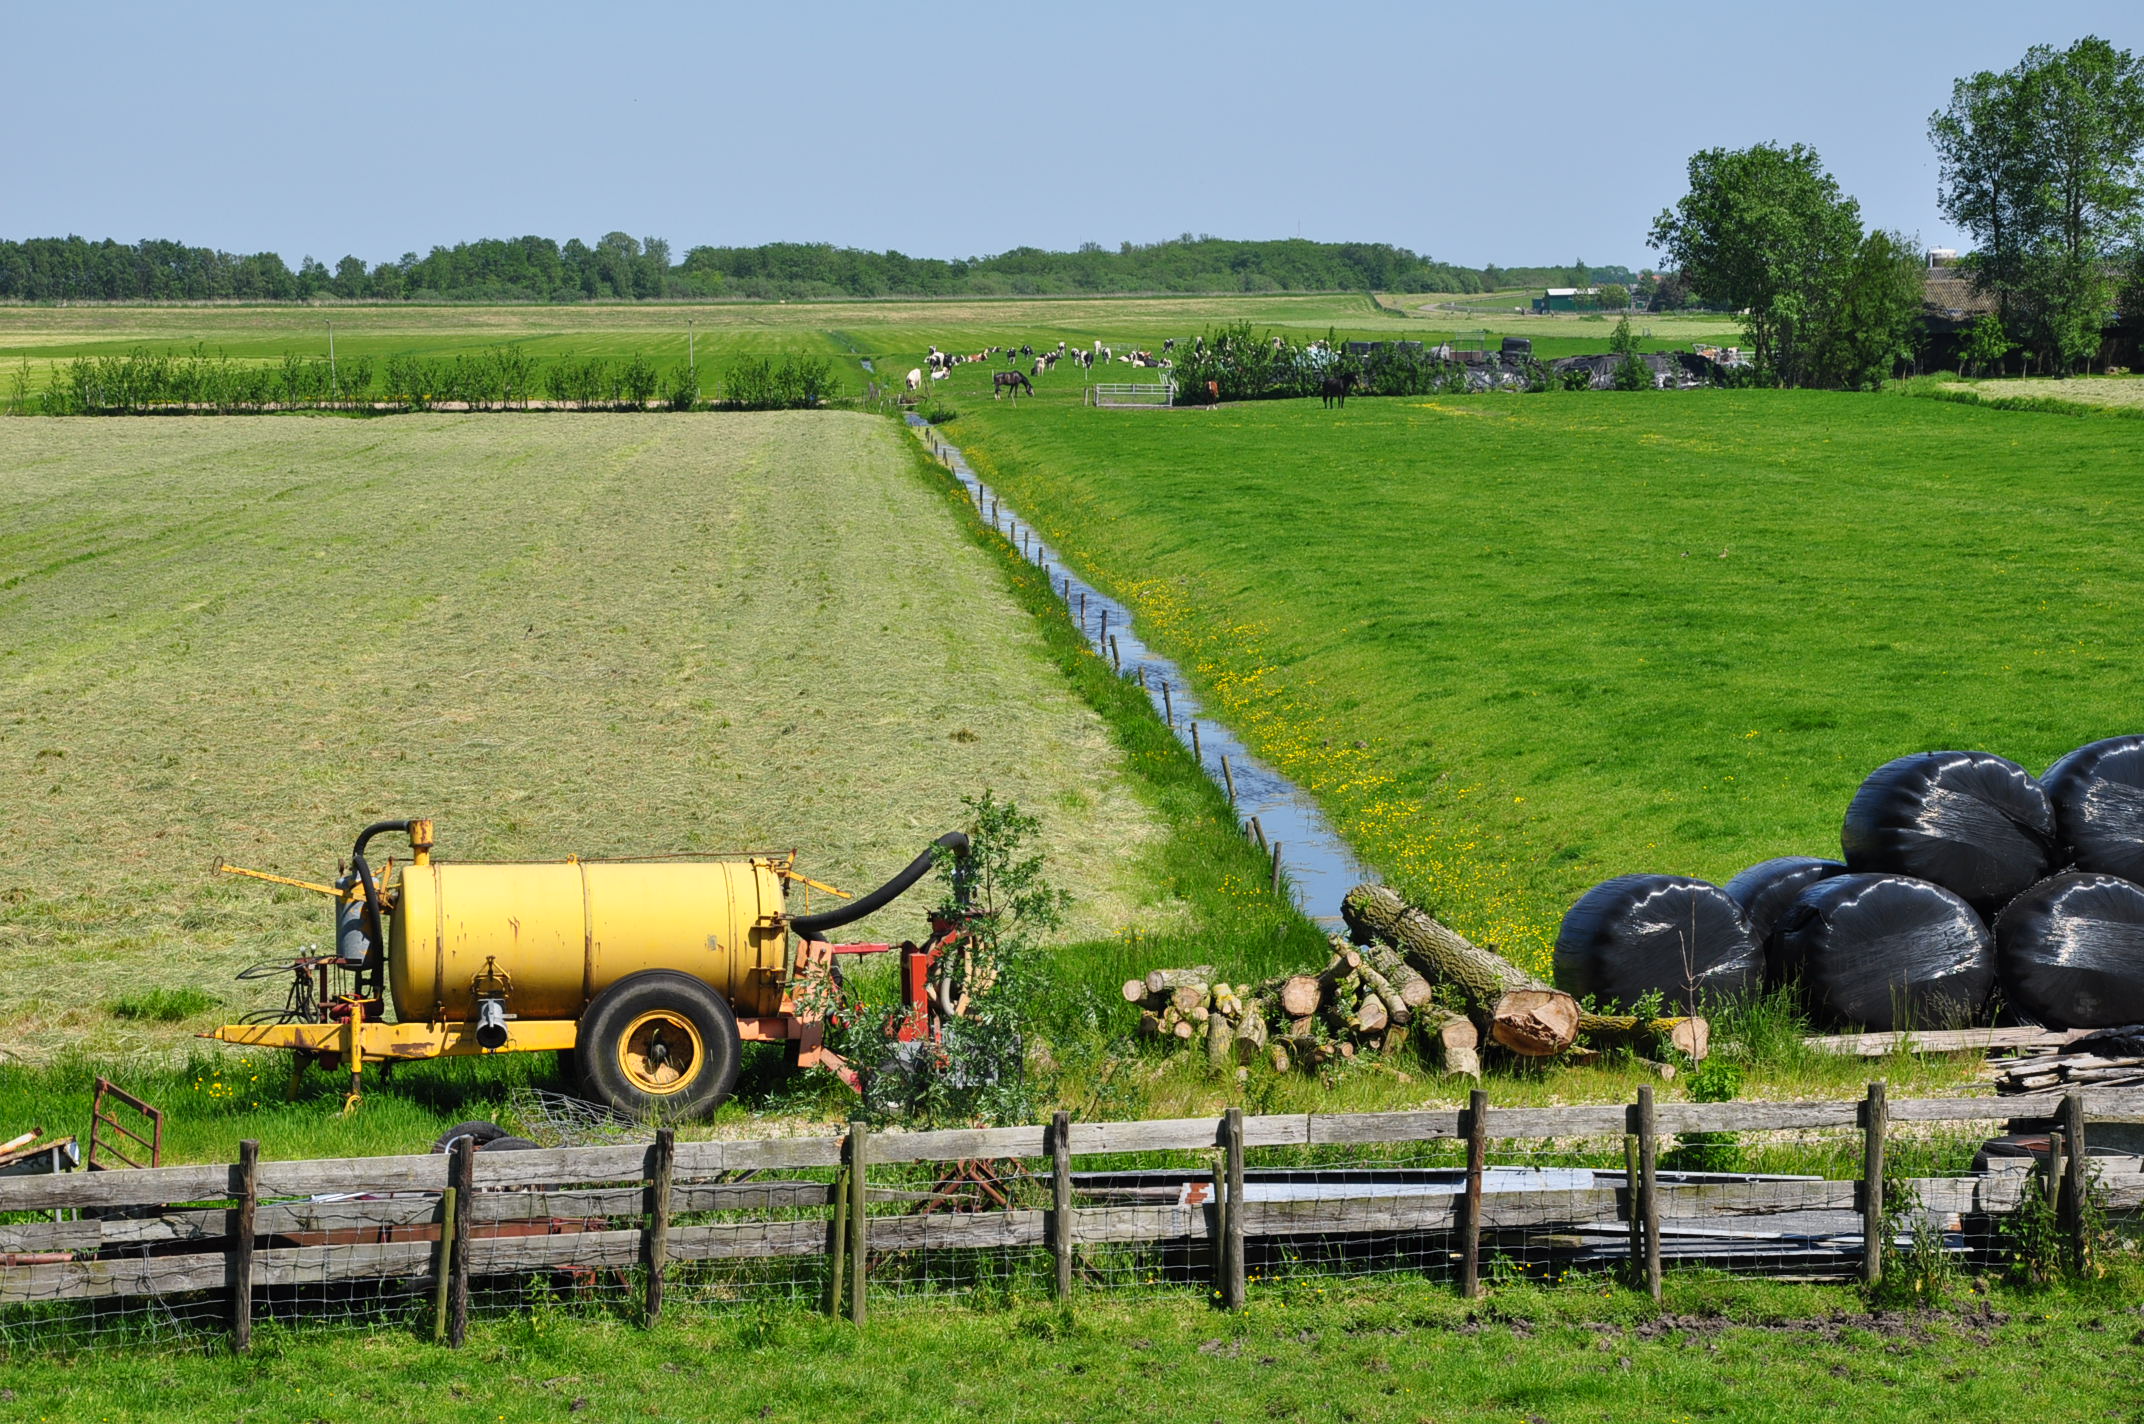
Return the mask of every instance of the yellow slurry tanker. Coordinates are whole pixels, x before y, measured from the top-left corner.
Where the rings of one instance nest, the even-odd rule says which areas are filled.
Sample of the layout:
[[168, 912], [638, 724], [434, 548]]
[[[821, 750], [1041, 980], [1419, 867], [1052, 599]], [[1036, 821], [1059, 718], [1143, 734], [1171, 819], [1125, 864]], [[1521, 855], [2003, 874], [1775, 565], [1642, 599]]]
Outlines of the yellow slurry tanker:
[[[681, 1118], [705, 1115], [733, 1091], [744, 1041], [786, 1043], [794, 1067], [827, 1067], [855, 1085], [855, 1075], [821, 1040], [837, 956], [900, 951], [903, 1003], [892, 1029], [903, 1040], [932, 1035], [949, 995], [940, 961], [964, 934], [965, 916], [933, 917], [925, 944], [832, 944], [825, 932], [881, 909], [920, 879], [938, 852], [929, 849], [877, 891], [818, 914], [788, 915], [789, 888], [798, 884], [841, 895], [796, 871], [796, 852], [503, 863], [446, 861], [435, 857], [429, 819], [371, 824], [357, 836], [347, 870], [331, 885], [225, 866], [219, 869], [327, 894], [336, 904], [334, 951], [248, 971], [248, 976], [290, 975], [285, 1007], [205, 1036], [249, 1047], [291, 1050], [298, 1070], [312, 1064], [349, 1073], [349, 1105], [358, 1101], [364, 1066], [453, 1055], [570, 1049], [584, 1095], [623, 1112]], [[374, 837], [406, 836], [411, 858], [374, 869], [366, 854]], [[967, 838], [951, 832], [935, 845], [964, 860]]]

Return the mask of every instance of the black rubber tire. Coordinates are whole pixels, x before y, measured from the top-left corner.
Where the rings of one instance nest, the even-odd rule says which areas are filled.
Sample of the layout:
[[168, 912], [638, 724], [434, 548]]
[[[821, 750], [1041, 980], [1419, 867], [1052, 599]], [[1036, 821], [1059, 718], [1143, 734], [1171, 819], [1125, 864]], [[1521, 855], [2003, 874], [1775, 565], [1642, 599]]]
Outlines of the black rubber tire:
[[[629, 976], [608, 987], [579, 1019], [577, 1054], [584, 1094], [620, 1113], [679, 1122], [709, 1115], [734, 1092], [743, 1052], [735, 1016], [725, 999], [699, 978], [673, 971], [655, 970]], [[701, 1047], [680, 1079], [666, 1090], [654, 1091], [635, 1081], [624, 1060], [630, 1033], [650, 1014], [689, 1024]]]
[[440, 1154], [449, 1152], [454, 1139], [466, 1136], [474, 1140], [476, 1147], [480, 1150], [508, 1136], [507, 1131], [493, 1122], [477, 1120], [460, 1123], [448, 1129], [436, 1139], [431, 1151]]

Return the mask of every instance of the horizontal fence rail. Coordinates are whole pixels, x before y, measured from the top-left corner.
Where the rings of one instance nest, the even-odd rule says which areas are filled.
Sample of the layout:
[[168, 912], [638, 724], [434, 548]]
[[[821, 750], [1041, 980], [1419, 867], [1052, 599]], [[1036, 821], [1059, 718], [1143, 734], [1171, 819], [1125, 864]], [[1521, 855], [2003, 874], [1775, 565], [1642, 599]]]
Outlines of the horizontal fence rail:
[[[746, 1141], [656, 1141], [626, 1145], [343, 1159], [239, 1163], [0, 1178], [0, 1346], [138, 1338], [151, 1306], [160, 1332], [250, 1340], [252, 1320], [404, 1321], [458, 1344], [467, 1310], [579, 1301], [653, 1320], [664, 1307], [785, 1299], [862, 1318], [864, 1293], [888, 1303], [1021, 1283], [1059, 1295], [1078, 1288], [1208, 1289], [1221, 1304], [1302, 1273], [1428, 1272], [1477, 1290], [1483, 1277], [1614, 1273], [1657, 1294], [1663, 1260], [1813, 1278], [1878, 1280], [1892, 1250], [1985, 1254], [2013, 1213], [2051, 1211], [2080, 1265], [2092, 1249], [2085, 1223], [2144, 1212], [2144, 1160], [2087, 1146], [2088, 1123], [2144, 1123], [2144, 1088], [1887, 1102], [1876, 1084], [1866, 1099], [1828, 1102], [1652, 1103], [1533, 1108], [1468, 1107], [1385, 1113], [1263, 1115], [977, 1129], [877, 1131]], [[2036, 1157], [1964, 1158], [2013, 1119], [2048, 1131]], [[1741, 1154], [1776, 1154], [1795, 1171], [1707, 1170], [1703, 1154], [1726, 1140]]]

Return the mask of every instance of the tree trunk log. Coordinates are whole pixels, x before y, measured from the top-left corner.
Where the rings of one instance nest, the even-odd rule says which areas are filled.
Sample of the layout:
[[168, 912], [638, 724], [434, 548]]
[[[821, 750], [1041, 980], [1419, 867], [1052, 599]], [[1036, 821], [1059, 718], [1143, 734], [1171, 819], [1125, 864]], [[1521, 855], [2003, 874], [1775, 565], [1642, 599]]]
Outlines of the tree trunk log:
[[1145, 982], [1149, 993], [1156, 994], [1188, 984], [1205, 984], [1210, 982], [1214, 972], [1212, 966], [1195, 966], [1190, 968], [1172, 969], [1158, 969], [1148, 973]]
[[1350, 926], [1366, 937], [1373, 936], [1402, 951], [1427, 975], [1458, 990], [1469, 1011], [1499, 1045], [1524, 1056], [1550, 1056], [1568, 1049], [1576, 1039], [1578, 1008], [1574, 997], [1524, 973], [1499, 955], [1476, 946], [1383, 886], [1364, 884], [1349, 892], [1342, 908]]
[[1323, 988], [1315, 974], [1294, 974], [1282, 977], [1276, 987], [1278, 1004], [1282, 1012], [1291, 1018], [1303, 1018], [1315, 1014], [1323, 997]]
[[1171, 990], [1169, 1001], [1180, 1013], [1187, 1014], [1206, 1003], [1208, 996], [1208, 986], [1202, 981], [1177, 985]]
[[1159, 1015], [1151, 1010], [1141, 1012], [1138, 1031], [1144, 1037], [1159, 1037], [1167, 1033]]
[[1398, 991], [1401, 1001], [1412, 1011], [1432, 1002], [1434, 991], [1432, 984], [1397, 952], [1387, 945], [1375, 941], [1359, 948], [1366, 967], [1373, 969]]
[[1263, 1056], [1268, 1042], [1267, 1012], [1271, 1005], [1271, 1000], [1255, 997], [1245, 1005], [1245, 1011], [1235, 1029], [1232, 1053], [1239, 1064], [1250, 1065]]
[[1235, 1034], [1235, 1027], [1226, 1014], [1214, 1010], [1207, 1019], [1205, 1043], [1206, 1055], [1209, 1064], [1215, 1067], [1227, 1066], [1233, 1059], [1231, 1047]]
[[1668, 1017], [1644, 1020], [1631, 1016], [1612, 1016], [1581, 1014], [1578, 1023], [1578, 1033], [1591, 1044], [1613, 1044], [1639, 1046], [1662, 1044], [1673, 1048], [1695, 1061], [1702, 1061], [1709, 1051], [1709, 1024], [1703, 1017]]
[[1137, 1004], [1142, 1003], [1151, 994], [1143, 977], [1125, 981], [1122, 987], [1122, 995], [1126, 1002]]
[[1392, 982], [1366, 958], [1358, 970], [1362, 982], [1382, 1005], [1391, 1024], [1406, 1025], [1412, 1019], [1412, 1009]]
[[1479, 1031], [1470, 1017], [1431, 1005], [1417, 1014], [1415, 1026], [1421, 1034], [1421, 1050], [1425, 1058], [1434, 1059], [1446, 1075], [1481, 1077], [1481, 1069], [1478, 1052], [1480, 1037]]

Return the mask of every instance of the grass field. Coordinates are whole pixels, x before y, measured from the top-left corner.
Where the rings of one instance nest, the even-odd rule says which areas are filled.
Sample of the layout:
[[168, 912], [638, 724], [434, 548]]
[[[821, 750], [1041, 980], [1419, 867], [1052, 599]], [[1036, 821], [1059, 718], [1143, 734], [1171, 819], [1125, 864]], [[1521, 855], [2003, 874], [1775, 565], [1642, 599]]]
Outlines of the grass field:
[[1966, 380], [1949, 375], [1924, 379], [1944, 389], [1969, 392], [1986, 399], [2037, 398], [2144, 412], [2144, 376], [2101, 376], [2009, 378]]
[[[208, 874], [215, 858], [321, 878], [360, 824], [385, 814], [435, 814], [446, 855], [496, 857], [801, 846], [814, 873], [850, 888], [874, 885], [962, 816], [961, 797], [991, 785], [1044, 816], [1058, 871], [1079, 896], [1073, 938], [1166, 927], [1175, 916], [1142, 852], [1167, 840], [1100, 720], [1062, 683], [1028, 615], [956, 529], [893, 430], [866, 416], [419, 418], [387, 425], [326, 419], [179, 422], [9, 421], [0, 510], [0, 836], [12, 849], [0, 878], [0, 1042], [35, 1058], [76, 1043], [118, 1050], [171, 1041], [170, 1024], [113, 1017], [108, 1006], [158, 988], [210, 990], [225, 1001], [184, 1015], [188, 1027], [249, 1003], [230, 972], [323, 936], [317, 898]], [[875, 926], [901, 939], [915, 926], [891, 910]]]
[[1356, 401], [1342, 413], [1289, 401], [1174, 414], [1085, 410], [1061, 395], [1017, 407], [970, 398], [948, 431], [983, 472], [1085, 573], [1138, 608], [1144, 631], [1190, 670], [1203, 695], [1277, 763], [1313, 788], [1372, 862], [1465, 928], [1541, 966], [1563, 910], [1588, 884], [1630, 870], [1692, 873], [1718, 880], [1770, 854], [1835, 853], [1842, 812], [1863, 775], [1891, 757], [1934, 747], [1986, 747], [2039, 769], [2082, 741], [2136, 729], [2134, 612], [2144, 591], [2144, 528], [2121, 490], [2144, 451], [2132, 424], [1979, 410], [1948, 403], [1812, 393], [1714, 392]]
[[[81, 355], [116, 356], [142, 349], [179, 355], [199, 350], [241, 361], [276, 362], [287, 353], [324, 358], [331, 320], [338, 359], [373, 358], [377, 367], [394, 353], [437, 359], [513, 342], [541, 361], [599, 356], [616, 362], [641, 353], [663, 373], [687, 362], [689, 322], [703, 385], [709, 393], [736, 359], [797, 353], [830, 357], [846, 390], [859, 393], [869, 379], [853, 358], [876, 358], [882, 383], [898, 381], [933, 345], [955, 352], [1006, 344], [1148, 346], [1235, 321], [1300, 337], [1335, 330], [1345, 339], [1463, 340], [1514, 333], [1531, 337], [1544, 358], [1606, 351], [1612, 322], [1572, 316], [1541, 318], [1444, 312], [1430, 298], [1393, 298], [1411, 314], [1402, 316], [1362, 295], [1004, 299], [683, 305], [409, 306], [0, 307], [0, 401], [20, 378], [27, 391], [43, 390], [57, 365]], [[1645, 350], [1685, 347], [1696, 341], [1737, 339], [1718, 319], [1640, 317]], [[1079, 380], [1068, 366], [1049, 378], [1059, 385]]]
[[1404, 1280], [1253, 1293], [1249, 1309], [1230, 1317], [1173, 1299], [1144, 1302], [1083, 1299], [1071, 1311], [1029, 1300], [990, 1309], [879, 1309], [864, 1330], [798, 1312], [702, 1318], [677, 1313], [654, 1331], [545, 1312], [478, 1323], [459, 1353], [384, 1331], [359, 1337], [258, 1335], [251, 1356], [158, 1352], [126, 1358], [0, 1357], [1, 1418], [35, 1420], [500, 1421], [703, 1419], [910, 1424], [985, 1419], [1112, 1420], [1133, 1417], [1478, 1424], [1849, 1420], [1861, 1424], [2028, 1418], [2059, 1424], [2135, 1420], [2144, 1359], [2129, 1280], [2060, 1291], [1969, 1295], [1946, 1311], [1870, 1311], [1851, 1288], [1738, 1282], [1671, 1273], [1664, 1309], [1625, 1289], [1497, 1287], [1486, 1301], [1459, 1301], [1445, 1288]]

